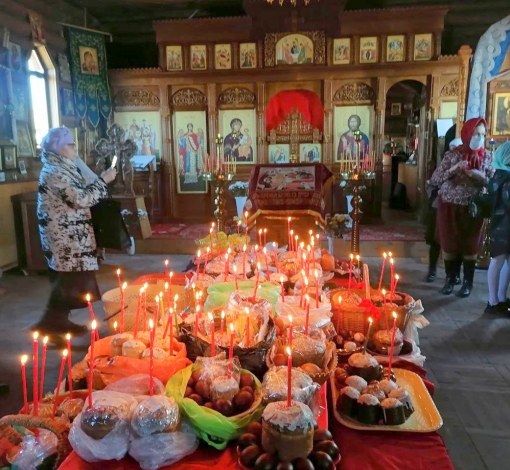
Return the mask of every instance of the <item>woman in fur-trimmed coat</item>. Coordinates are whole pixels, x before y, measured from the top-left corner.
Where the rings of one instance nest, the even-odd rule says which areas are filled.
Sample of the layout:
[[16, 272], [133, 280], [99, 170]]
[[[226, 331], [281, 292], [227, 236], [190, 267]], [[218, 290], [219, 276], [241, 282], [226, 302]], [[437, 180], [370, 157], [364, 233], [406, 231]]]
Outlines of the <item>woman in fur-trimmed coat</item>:
[[105, 172], [88, 186], [77, 165], [76, 145], [69, 129], [62, 127], [51, 129], [41, 142], [43, 167], [40, 174], [37, 212], [41, 244], [50, 272], [52, 291], [44, 315], [32, 329], [55, 339], [54, 335], [66, 333], [83, 334], [88, 330], [85, 326], [75, 324], [69, 320], [70, 310], [87, 306], [85, 297], [89, 292], [92, 301], [99, 299], [100, 295], [94, 272], [98, 269], [97, 248], [91, 218], [90, 208], [108, 195], [107, 183], [113, 181], [117, 171], [110, 169]]

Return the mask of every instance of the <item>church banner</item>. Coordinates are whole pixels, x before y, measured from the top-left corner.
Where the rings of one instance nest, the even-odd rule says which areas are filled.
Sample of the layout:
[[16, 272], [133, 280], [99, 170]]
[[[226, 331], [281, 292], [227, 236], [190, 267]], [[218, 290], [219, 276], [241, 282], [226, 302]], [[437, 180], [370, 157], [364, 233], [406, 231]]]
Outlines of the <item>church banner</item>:
[[97, 127], [99, 123], [101, 114], [106, 120], [110, 115], [112, 110], [107, 75], [107, 65], [104, 39], [103, 35], [75, 28], [68, 28], [69, 34], [70, 59], [76, 111], [80, 118], [87, 118], [93, 127]]

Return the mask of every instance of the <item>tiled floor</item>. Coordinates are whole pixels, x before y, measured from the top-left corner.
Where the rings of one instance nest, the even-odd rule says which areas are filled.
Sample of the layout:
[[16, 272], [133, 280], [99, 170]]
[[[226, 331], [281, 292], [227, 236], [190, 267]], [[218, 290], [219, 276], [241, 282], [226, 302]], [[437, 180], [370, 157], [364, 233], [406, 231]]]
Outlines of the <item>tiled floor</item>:
[[[431, 326], [420, 331], [422, 353], [427, 357], [428, 377], [436, 383], [435, 400], [445, 422], [441, 432], [445, 440], [457, 470], [501, 470], [510, 468], [510, 317], [488, 317], [482, 313], [485, 305], [485, 272], [477, 272], [475, 289], [470, 299], [460, 299], [454, 296], [444, 297], [439, 294], [442, 278], [431, 285], [421, 282], [427, 268], [419, 260], [400, 259], [396, 261], [401, 278], [399, 288], [422, 300]], [[0, 298], [0, 382], [10, 384], [10, 395], [0, 397], [0, 415], [19, 410], [21, 403], [19, 358], [22, 353], [30, 354], [30, 335], [28, 328], [42, 312], [49, 291], [48, 280], [43, 276], [25, 277], [6, 273], [0, 280], [0, 284], [8, 288], [8, 293]], [[97, 277], [103, 292], [117, 285], [115, 270], [120, 265], [126, 282], [132, 281], [142, 274], [162, 270], [164, 256], [142, 255], [136, 256], [110, 255]], [[53, 350], [48, 353], [46, 389], [55, 388], [60, 351]], [[187, 265], [188, 256], [170, 256], [173, 271], [180, 271]], [[87, 340], [83, 337], [75, 340], [73, 354], [76, 358], [84, 352]], [[73, 320], [85, 323], [89, 318], [87, 309], [75, 312]], [[380, 269], [379, 260], [367, 260], [374, 273]], [[97, 314], [101, 316], [102, 308], [99, 302], [93, 305]]]

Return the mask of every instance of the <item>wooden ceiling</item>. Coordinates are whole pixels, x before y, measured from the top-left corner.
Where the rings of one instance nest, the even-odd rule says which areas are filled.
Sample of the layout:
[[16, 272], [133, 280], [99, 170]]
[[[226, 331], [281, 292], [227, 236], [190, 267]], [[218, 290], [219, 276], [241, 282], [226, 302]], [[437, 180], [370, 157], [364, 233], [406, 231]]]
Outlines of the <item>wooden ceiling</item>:
[[[242, 16], [246, 14], [243, 8], [243, 0], [66, 0], [66, 2], [85, 9], [89, 18], [97, 20], [103, 29], [114, 34], [114, 42], [108, 47], [110, 67], [140, 67], [155, 66], [157, 62], [157, 53], [152, 25], [153, 20], [237, 16]], [[345, 5], [346, 10], [433, 5], [449, 5], [449, 12], [446, 19], [442, 48], [443, 54], [455, 54], [462, 44], [468, 44], [475, 48], [477, 41], [490, 25], [510, 14], [510, 0], [338, 0], [339, 4]], [[308, 8], [321, 8], [321, 0], [312, 0]], [[272, 7], [281, 8], [276, 0]], [[250, 0], [255, 1], [265, 2], [265, 0]], [[125, 54], [128, 49], [131, 54]]]

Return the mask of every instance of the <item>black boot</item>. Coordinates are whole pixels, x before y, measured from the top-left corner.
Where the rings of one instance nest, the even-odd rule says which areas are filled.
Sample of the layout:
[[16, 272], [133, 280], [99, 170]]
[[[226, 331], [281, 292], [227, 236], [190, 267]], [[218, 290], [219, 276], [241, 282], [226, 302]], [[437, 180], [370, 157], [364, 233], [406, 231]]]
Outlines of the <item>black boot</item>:
[[445, 260], [444, 263], [445, 267], [446, 277], [445, 283], [441, 291], [441, 293], [445, 295], [449, 295], [453, 292], [455, 275], [455, 260]]
[[430, 283], [434, 281], [436, 276], [436, 265], [429, 264], [428, 273], [425, 279], [426, 281], [426, 282]]
[[458, 293], [458, 297], [464, 298], [468, 297], [471, 293], [473, 286], [473, 282], [475, 270], [476, 260], [464, 260], [464, 278], [463, 283]]
[[440, 253], [441, 250], [439, 244], [435, 243], [431, 243], [429, 250], [429, 268], [428, 273], [425, 279], [427, 283], [428, 282], [434, 282], [436, 275], [436, 268]]
[[454, 283], [456, 286], [461, 284], [460, 274], [462, 265], [462, 259], [458, 259], [454, 261], [455, 265], [455, 274]]

